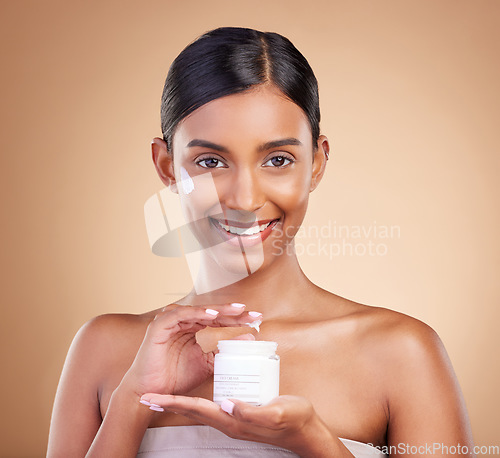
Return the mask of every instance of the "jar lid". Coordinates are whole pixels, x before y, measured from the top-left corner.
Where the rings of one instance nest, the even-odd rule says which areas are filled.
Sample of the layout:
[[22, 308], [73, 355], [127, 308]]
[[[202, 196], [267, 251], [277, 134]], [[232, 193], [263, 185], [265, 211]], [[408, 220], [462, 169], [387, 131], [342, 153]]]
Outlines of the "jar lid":
[[250, 355], [254, 354], [259, 355], [271, 356], [275, 354], [278, 345], [277, 342], [269, 341], [240, 340], [239, 340], [220, 340], [217, 345], [220, 353], [241, 354]]

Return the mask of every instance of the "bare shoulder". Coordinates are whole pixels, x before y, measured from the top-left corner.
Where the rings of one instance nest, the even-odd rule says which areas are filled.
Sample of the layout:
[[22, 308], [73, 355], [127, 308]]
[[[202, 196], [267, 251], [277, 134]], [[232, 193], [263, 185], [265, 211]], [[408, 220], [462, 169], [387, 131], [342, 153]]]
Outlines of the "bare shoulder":
[[387, 308], [362, 304], [354, 301], [331, 294], [329, 298], [329, 308], [336, 310], [331, 317], [331, 322], [347, 326], [352, 332], [351, 336], [358, 344], [363, 343], [374, 352], [382, 351], [387, 358], [405, 357], [410, 353], [414, 356], [429, 356], [433, 354], [437, 356], [442, 355], [444, 348], [440, 338], [433, 328], [420, 320], [405, 314]]
[[78, 331], [75, 336], [68, 352], [61, 377], [60, 388], [65, 391], [78, 389], [80, 393], [88, 399], [98, 399], [100, 403], [110, 395], [132, 363], [144, 337], [149, 322], [154, 318], [154, 314], [147, 313], [142, 315], [126, 314], [107, 314], [96, 316], [85, 323]]
[[[431, 326], [411, 316], [386, 308], [367, 305], [355, 302], [332, 294], [329, 300], [332, 316], [328, 321], [332, 337], [340, 335], [335, 330], [341, 330], [341, 335], [346, 338], [342, 341], [351, 348], [352, 354], [357, 356], [359, 364], [378, 374], [378, 378], [384, 379], [384, 386], [389, 389], [398, 381], [401, 382], [405, 376], [412, 380], [420, 380], [437, 377], [441, 379], [454, 380], [454, 374], [453, 369], [444, 346], [439, 336]], [[398, 383], [399, 388], [403, 385]]]
[[422, 350], [431, 350], [437, 346], [442, 345], [438, 335], [431, 326], [418, 319], [402, 313], [383, 307], [378, 307], [361, 304], [355, 304], [353, 308], [355, 316], [359, 319], [359, 324], [364, 332], [364, 338], [372, 340], [375, 343], [379, 343], [385, 346], [397, 346], [396, 351], [416, 350], [420, 348]]
[[[142, 341], [149, 322], [154, 318], [154, 314], [150, 312], [142, 315], [124, 314], [105, 314], [94, 317], [85, 323], [77, 332], [69, 349], [63, 372], [63, 378], [71, 377], [71, 382], [79, 384], [85, 383], [89, 390], [98, 390], [104, 381], [121, 366], [130, 364]], [[85, 373], [85, 377], [80, 376]]]
[[438, 432], [445, 442], [454, 443], [461, 442], [471, 444], [470, 426], [462, 393], [450, 359], [440, 338], [434, 329], [418, 319], [386, 308], [369, 306], [348, 301], [345, 306], [348, 311], [341, 319], [351, 323], [351, 334], [352, 352], [357, 355], [357, 361], [365, 370], [364, 374], [374, 385], [379, 387], [390, 422], [388, 431], [390, 439], [401, 438], [408, 442], [418, 442]]
[[441, 338], [431, 326], [413, 317], [391, 310], [380, 307], [370, 307], [365, 310], [360, 326], [363, 331], [359, 338], [364, 344], [369, 358], [382, 372], [388, 398], [405, 404], [411, 395], [415, 396], [417, 392], [429, 397], [437, 395], [441, 392], [455, 393], [455, 401], [459, 399], [461, 395], [453, 367]]
[[385, 362], [388, 366], [403, 367], [434, 363], [447, 365], [449, 361], [441, 339], [433, 328], [422, 321], [410, 316], [390, 309], [359, 304], [359, 325], [361, 333], [359, 338], [368, 344], [372, 356], [377, 358], [378, 362]]
[[84, 324], [77, 333], [77, 337], [89, 340], [110, 340], [117, 337], [124, 333], [130, 332], [134, 333], [145, 328], [154, 317], [153, 311], [142, 314], [109, 313], [97, 316], [91, 319]]
[[121, 353], [134, 349], [136, 351], [142, 340], [149, 322], [154, 318], [154, 312], [149, 312], [144, 314], [123, 314], [113, 313], [96, 316], [85, 323], [76, 334], [72, 345], [72, 349], [77, 349], [82, 353], [89, 355], [95, 362], [102, 360], [106, 363], [110, 360], [114, 359]]

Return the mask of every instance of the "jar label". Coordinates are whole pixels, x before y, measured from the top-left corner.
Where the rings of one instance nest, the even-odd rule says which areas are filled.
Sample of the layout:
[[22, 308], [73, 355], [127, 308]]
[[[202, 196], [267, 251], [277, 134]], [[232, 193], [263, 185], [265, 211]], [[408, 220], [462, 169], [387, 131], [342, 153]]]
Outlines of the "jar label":
[[261, 365], [260, 361], [246, 361], [244, 365], [236, 364], [217, 364], [215, 369], [214, 378], [214, 402], [219, 403], [224, 399], [229, 398], [239, 399], [252, 404], [261, 405]]

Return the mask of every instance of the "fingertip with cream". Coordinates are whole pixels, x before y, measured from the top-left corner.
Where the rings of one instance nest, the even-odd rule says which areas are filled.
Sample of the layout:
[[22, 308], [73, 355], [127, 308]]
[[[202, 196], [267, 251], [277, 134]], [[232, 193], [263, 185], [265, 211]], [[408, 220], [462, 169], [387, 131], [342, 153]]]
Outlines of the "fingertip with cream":
[[260, 325], [262, 324], [262, 320], [258, 320], [248, 323], [246, 323], [246, 325], [254, 329], [258, 332], [260, 332]]

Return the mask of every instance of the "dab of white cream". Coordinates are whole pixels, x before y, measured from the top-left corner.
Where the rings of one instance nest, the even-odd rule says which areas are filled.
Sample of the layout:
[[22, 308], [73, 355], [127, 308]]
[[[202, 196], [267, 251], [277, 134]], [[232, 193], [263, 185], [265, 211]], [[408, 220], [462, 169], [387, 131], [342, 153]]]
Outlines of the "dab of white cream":
[[262, 320], [258, 320], [250, 323], [246, 323], [247, 325], [248, 326], [255, 329], [258, 332], [260, 332], [260, 325], [262, 324]]
[[194, 185], [193, 181], [187, 171], [184, 167], [181, 167], [180, 170], [182, 187], [185, 194], [190, 194], [194, 189]]

